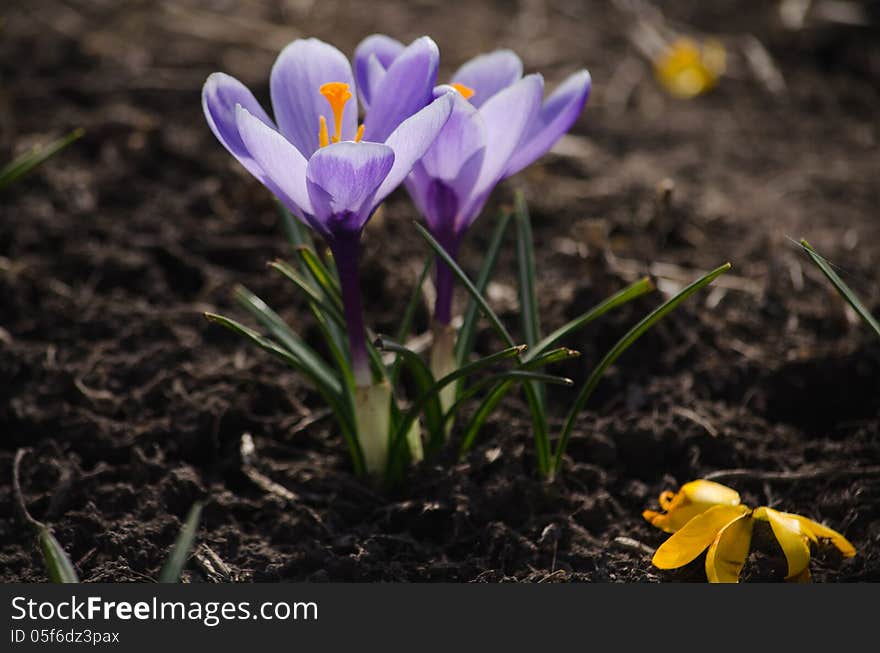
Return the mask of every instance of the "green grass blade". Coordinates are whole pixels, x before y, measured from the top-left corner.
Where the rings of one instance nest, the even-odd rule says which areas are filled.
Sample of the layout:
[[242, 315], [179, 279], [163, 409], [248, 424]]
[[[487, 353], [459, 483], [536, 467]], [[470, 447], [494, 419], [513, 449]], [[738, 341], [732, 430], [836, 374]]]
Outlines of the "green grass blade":
[[299, 362], [317, 381], [329, 388], [341, 388], [331, 369], [323, 359], [297, 334], [260, 298], [243, 286], [238, 286], [235, 290], [235, 297], [244, 308], [286, 349], [295, 356]]
[[311, 230], [303, 222], [291, 213], [289, 209], [276, 199], [276, 203], [281, 217], [282, 227], [288, 240], [294, 249], [303, 246], [314, 249], [315, 245]]
[[80, 138], [84, 133], [83, 129], [79, 128], [45, 146], [37, 146], [0, 169], [0, 189], [14, 182]]
[[391, 440], [389, 456], [389, 471], [397, 467], [394, 463], [400, 457], [406, 438], [406, 434], [412, 424], [424, 408], [427, 403], [433, 400], [444, 387], [460, 379], [468, 377], [506, 359], [518, 357], [526, 347], [524, 344], [519, 346], [513, 346], [463, 366], [438, 380], [412, 404], [408, 410], [403, 415]]
[[172, 549], [160, 573], [159, 578], [159, 583], [175, 583], [179, 582], [180, 577], [194, 543], [197, 534], [202, 508], [202, 503], [197, 501], [191, 508]]
[[880, 337], [880, 324], [871, 314], [855, 294], [839, 276], [829, 264], [827, 260], [818, 253], [805, 239], [801, 239], [800, 244], [815, 264], [829, 280], [843, 299], [851, 306], [865, 323]]
[[[491, 236], [475, 286], [478, 294], [483, 295], [494, 271], [498, 256], [511, 216], [509, 212], [503, 212], [499, 217]], [[465, 363], [473, 348], [480, 306], [478, 301], [472, 296], [463, 315], [463, 321], [456, 342], [455, 356], [459, 366]]]
[[211, 321], [217, 323], [231, 331], [245, 337], [265, 351], [272, 354], [289, 366], [305, 375], [310, 380], [335, 414], [343, 436], [349, 448], [356, 473], [360, 475], [364, 472], [363, 457], [355, 433], [353, 410], [350, 397], [343, 389], [342, 384], [332, 375], [324, 382], [313, 375], [312, 371], [307, 367], [294, 355], [268, 338], [232, 319], [213, 313], [205, 313], [205, 317]]
[[645, 277], [607, 298], [597, 305], [554, 331], [545, 337], [526, 353], [525, 360], [533, 359], [545, 352], [548, 348], [571, 334], [584, 327], [602, 315], [628, 302], [653, 290], [655, 285], [649, 278]]
[[546, 352], [537, 357], [531, 358], [524, 356], [524, 363], [521, 369], [526, 370], [533, 370], [551, 364], [579, 357], [581, 352], [564, 347], [560, 347]]
[[[425, 279], [427, 278], [433, 264], [434, 257], [428, 257], [414, 287], [407, 305], [398, 330], [396, 336], [396, 342], [401, 343], [405, 342], [407, 337], [411, 330], [413, 321], [421, 298], [421, 293]], [[402, 361], [400, 356], [398, 356], [390, 373], [390, 378], [392, 385], [396, 384], [400, 368]]]
[[342, 313], [339, 307], [333, 303], [327, 300], [325, 294], [320, 290], [314, 286], [293, 267], [284, 261], [276, 260], [268, 264], [269, 267], [277, 271], [290, 281], [307, 296], [310, 302], [314, 303], [317, 307], [337, 324], [343, 327], [345, 326], [345, 321]]
[[624, 352], [646, 332], [684, 301], [696, 292], [730, 269], [731, 265], [726, 263], [692, 283], [666, 302], [656, 308], [625, 334], [603, 358], [593, 370], [573, 403], [559, 438], [554, 455], [551, 473], [555, 475], [559, 471], [563, 456], [578, 415], [596, 388], [604, 373], [618, 358]]
[[46, 526], [38, 523], [37, 530], [37, 537], [50, 581], [54, 583], [80, 583], [71, 561], [57, 540]]
[[341, 291], [338, 281], [334, 272], [322, 262], [315, 250], [309, 247], [301, 246], [296, 248], [296, 253], [301, 262], [309, 271], [323, 290], [327, 295], [329, 299], [341, 309], [342, 305]]
[[[398, 359], [406, 364], [418, 387], [420, 395], [426, 394], [435, 385], [436, 381], [429, 367], [417, 353], [393, 341], [381, 337], [377, 339], [376, 345], [380, 350], [392, 352], [398, 355]], [[428, 448], [430, 452], [441, 447], [445, 438], [443, 413], [438, 393], [427, 399], [424, 406], [425, 426], [429, 433]]]
[[515, 347], [514, 341], [503, 324], [471, 281], [445, 250], [422, 225], [415, 223], [416, 228], [438, 256], [448, 265], [463, 286], [468, 292], [489, 320], [497, 334], [502, 338], [508, 347]]
[[506, 380], [496, 385], [483, 401], [478, 409], [472, 417], [465, 429], [459, 452], [459, 456], [465, 455], [472, 447], [478, 435], [488, 418], [495, 409], [502, 399], [514, 385], [514, 380]]
[[517, 231], [517, 258], [520, 311], [524, 338], [530, 349], [540, 340], [540, 323], [536, 292], [534, 244], [529, 212], [521, 192], [517, 192], [515, 202], [515, 216]]

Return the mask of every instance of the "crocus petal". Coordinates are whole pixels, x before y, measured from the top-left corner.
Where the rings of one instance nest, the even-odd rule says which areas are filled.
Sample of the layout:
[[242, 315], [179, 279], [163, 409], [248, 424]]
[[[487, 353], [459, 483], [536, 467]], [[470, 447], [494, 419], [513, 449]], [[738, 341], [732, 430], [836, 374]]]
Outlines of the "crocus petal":
[[306, 161], [300, 152], [277, 131], [255, 117], [244, 106], [238, 105], [236, 112], [236, 121], [241, 139], [248, 151], [264, 174], [258, 178], [296, 213], [306, 219], [312, 210], [305, 183], [306, 171]]
[[722, 528], [707, 551], [705, 566], [708, 581], [712, 583], [737, 583], [750, 549], [753, 526], [753, 520], [749, 514], [744, 514], [739, 516]]
[[375, 202], [378, 203], [400, 185], [416, 163], [431, 146], [446, 123], [452, 110], [452, 95], [448, 94], [436, 99], [427, 106], [401, 123], [388, 138], [385, 144], [394, 151], [394, 164], [375, 195]]
[[665, 512], [661, 513], [650, 510], [643, 511], [643, 517], [653, 525], [669, 533], [673, 533], [685, 525], [691, 519], [714, 505], [739, 505], [741, 496], [734, 490], [721, 484], [710, 481], [700, 479], [684, 484], [677, 493], [665, 492], [660, 495], [659, 503]]
[[583, 70], [568, 77], [549, 97], [540, 109], [537, 119], [529, 126], [508, 165], [505, 176], [510, 176], [526, 167], [550, 150], [562, 135], [570, 129], [581, 113], [587, 101], [591, 86], [591, 78], [588, 71]]
[[799, 515], [788, 513], [781, 513], [784, 515], [796, 519], [799, 523], [803, 532], [814, 540], [828, 540], [837, 548], [844, 557], [853, 557], [856, 553], [856, 549], [842, 534], [819, 523]]
[[522, 77], [523, 67], [521, 60], [513, 51], [504, 49], [478, 56], [465, 63], [451, 78], [451, 82], [465, 85], [475, 92], [470, 99], [471, 103], [478, 107], [482, 105], [498, 92], [514, 84]]
[[395, 151], [387, 145], [371, 143], [340, 142], [320, 149], [309, 159], [306, 176], [308, 191], [313, 204], [315, 216], [329, 234], [359, 231], [368, 219], [376, 203], [373, 199], [377, 190], [392, 169], [395, 159]]
[[749, 509], [744, 506], [717, 505], [696, 516], [661, 545], [656, 551], [652, 559], [653, 564], [660, 569], [674, 569], [685, 565], [697, 558], [715, 539], [722, 528], [738, 517], [748, 513]]
[[763, 518], [770, 523], [772, 531], [784, 554], [788, 565], [786, 580], [791, 581], [797, 580], [808, 567], [810, 559], [810, 552], [807, 534], [802, 529], [798, 520], [788, 515], [766, 507], [760, 507], [755, 512], [755, 518]]
[[238, 80], [224, 73], [212, 73], [203, 85], [202, 98], [203, 110], [210, 129], [221, 143], [250, 173], [262, 181], [265, 176], [262, 170], [253, 158], [240, 136], [236, 119], [236, 106], [241, 105], [254, 117], [273, 129], [274, 124], [250, 91]]
[[[332, 110], [328, 102], [319, 90], [324, 83], [339, 82], [349, 84], [353, 93], [355, 88], [351, 67], [345, 55], [333, 46], [314, 38], [293, 41], [280, 53], [272, 68], [270, 79], [270, 87], [273, 109], [281, 133], [308, 159], [319, 147], [320, 116], [324, 116], [331, 134], [335, 124]], [[341, 140], [352, 140], [356, 134], [357, 124], [357, 103], [353, 97], [344, 108]]]
[[376, 87], [371, 90], [370, 109], [364, 120], [364, 141], [385, 142], [393, 131], [405, 120], [429, 104], [433, 97], [432, 91], [435, 86], [439, 64], [439, 49], [432, 39], [426, 36], [416, 40], [405, 49], [394, 60]]
[[491, 97], [479, 110], [486, 128], [486, 151], [480, 175], [474, 186], [473, 196], [468, 207], [463, 210], [460, 216], [462, 223], [456, 226], [460, 230], [466, 228], [479, 212], [491, 191], [501, 178], [514, 151], [530, 121], [534, 119], [540, 106], [543, 90], [543, 78], [539, 75], [533, 74], [525, 77]]
[[384, 73], [391, 64], [404, 49], [404, 45], [395, 39], [382, 34], [374, 34], [365, 38], [356, 48], [354, 54], [354, 72], [360, 98], [365, 110], [369, 109], [371, 94], [375, 84], [379, 82]]

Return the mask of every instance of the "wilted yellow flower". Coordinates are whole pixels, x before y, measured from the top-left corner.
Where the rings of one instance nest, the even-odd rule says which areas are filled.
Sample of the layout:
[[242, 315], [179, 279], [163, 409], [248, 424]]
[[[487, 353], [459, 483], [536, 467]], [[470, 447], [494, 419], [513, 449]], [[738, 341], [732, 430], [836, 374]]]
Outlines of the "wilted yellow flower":
[[751, 547], [752, 532], [755, 521], [766, 521], [785, 556], [788, 566], [786, 581], [806, 582], [810, 580], [809, 560], [811, 555], [810, 542], [817, 545], [829, 543], [837, 548], [844, 557], [853, 557], [856, 551], [852, 544], [840, 533], [802, 516], [778, 511], [767, 507], [752, 509], [739, 503], [739, 495], [733, 490], [719, 484], [701, 480], [686, 484], [678, 493], [664, 492], [659, 499], [661, 504], [667, 511], [666, 515], [647, 510], [642, 514], [654, 525], [674, 534], [657, 549], [652, 559], [653, 564], [660, 569], [672, 569], [684, 566], [706, 551], [705, 569], [709, 583], [737, 582]]
[[740, 504], [740, 495], [734, 490], [721, 484], [701, 479], [684, 484], [677, 494], [667, 490], [660, 495], [659, 502], [664, 513], [648, 510], [643, 511], [643, 516], [653, 525], [669, 533], [673, 533], [685, 525], [690, 519], [716, 505], [725, 505], [734, 506]]
[[726, 67], [726, 52], [722, 44], [717, 39], [706, 39], [701, 46], [691, 38], [679, 38], [654, 61], [655, 72], [659, 81], [670, 94], [682, 98], [692, 98], [705, 92], [715, 86]]

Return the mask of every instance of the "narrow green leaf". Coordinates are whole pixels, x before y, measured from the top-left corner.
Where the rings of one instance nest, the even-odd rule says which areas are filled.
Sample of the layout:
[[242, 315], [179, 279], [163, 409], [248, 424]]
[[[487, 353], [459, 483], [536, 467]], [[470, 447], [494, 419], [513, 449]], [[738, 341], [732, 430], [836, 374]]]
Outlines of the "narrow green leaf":
[[581, 352], [564, 347], [560, 347], [546, 352], [536, 357], [531, 358], [528, 356], [524, 356], [524, 363], [522, 367], [523, 370], [530, 370], [539, 368], [554, 363], [579, 357]]
[[353, 410], [349, 394], [344, 392], [340, 381], [331, 375], [323, 381], [318, 377], [296, 356], [270, 339], [232, 319], [217, 314], [205, 312], [205, 317], [210, 321], [217, 323], [233, 332], [246, 337], [263, 350], [271, 353], [289, 366], [305, 375], [314, 385], [336, 416], [343, 436], [349, 448], [356, 473], [363, 474], [364, 468], [362, 454], [355, 433]]
[[519, 346], [513, 346], [463, 366], [438, 380], [411, 405], [407, 412], [403, 414], [397, 428], [392, 437], [389, 454], [389, 471], [396, 468], [395, 462], [401, 454], [406, 438], [406, 434], [412, 424], [424, 409], [426, 404], [433, 400], [439, 392], [443, 388], [459, 379], [468, 377], [506, 359], [517, 357], [527, 348], [524, 344]]
[[730, 263], [725, 263], [692, 283], [666, 302], [656, 308], [625, 334], [603, 358], [593, 370], [571, 407], [556, 447], [550, 476], [557, 474], [561, 466], [562, 459], [577, 418], [579, 414], [597, 386], [604, 373], [618, 358], [624, 352], [646, 332], [689, 297], [699, 290], [730, 269]]
[[[396, 336], [396, 342], [403, 343], [406, 339], [411, 330], [413, 321], [421, 298], [421, 293], [425, 279], [429, 273], [433, 264], [434, 258], [432, 255], [426, 261], [414, 287], [408, 302]], [[398, 356], [392, 369], [390, 374], [390, 378], [392, 385], [396, 384], [402, 359]]]
[[843, 299], [851, 306], [865, 323], [880, 337], [880, 324], [872, 315], [856, 295], [839, 276], [824, 257], [822, 257], [805, 239], [801, 239], [800, 244], [815, 264], [829, 280]]
[[517, 253], [519, 298], [523, 332], [526, 343], [531, 349], [540, 338], [540, 323], [536, 292], [534, 245], [529, 212], [523, 194], [517, 190], [515, 201], [515, 214], [517, 230]]
[[311, 273], [331, 301], [341, 308], [342, 304], [341, 293], [338, 280], [333, 272], [323, 262], [317, 254], [315, 250], [309, 247], [299, 246], [295, 251], [302, 263]]
[[600, 303], [549, 334], [528, 351], [525, 356], [526, 360], [532, 359], [543, 353], [549, 347], [582, 328], [604, 314], [628, 302], [653, 290], [655, 285], [648, 277], [644, 277], [604, 300]]
[[[475, 286], [479, 296], [484, 293], [494, 271], [501, 245], [512, 215], [506, 211], [500, 214], [491, 236]], [[456, 343], [456, 359], [460, 366], [465, 363], [473, 348], [480, 305], [478, 301], [472, 296], [463, 315], [463, 319]]]
[[[429, 367], [417, 353], [395, 342], [379, 337], [376, 342], [376, 346], [381, 350], [396, 353], [400, 359], [407, 365], [418, 387], [420, 394], [428, 393], [436, 382]], [[429, 434], [428, 450], [437, 450], [444, 442], [443, 413], [438, 393], [427, 399], [424, 406], [425, 424]]]
[[57, 540], [45, 525], [37, 523], [37, 537], [50, 581], [54, 583], [78, 583], [79, 580], [71, 561]]
[[159, 583], [178, 583], [197, 534], [202, 508], [202, 503], [197, 501], [191, 508], [172, 549], [160, 573], [159, 578]]
[[514, 380], [505, 380], [497, 385], [488, 395], [483, 401], [473, 416], [465, 429], [460, 448], [459, 456], [463, 456], [471, 449], [478, 435], [485, 423], [502, 399], [513, 386]]
[[268, 264], [269, 267], [279, 272], [294, 284], [298, 288], [305, 293], [311, 303], [312, 302], [324, 313], [336, 323], [344, 328], [345, 321], [339, 306], [328, 300], [323, 292], [314, 286], [293, 267], [284, 261], [276, 260]]
[[0, 169], [0, 189], [17, 180], [75, 141], [82, 137], [84, 130], [79, 128], [45, 146], [37, 146]]
[[415, 223], [416, 228], [438, 256], [447, 264], [489, 320], [495, 330], [508, 347], [515, 347], [515, 342], [503, 324], [471, 281], [447, 252], [421, 224]]
[[289, 209], [276, 199], [276, 203], [278, 207], [282, 223], [282, 227], [289, 241], [294, 248], [303, 246], [314, 249], [315, 245], [310, 229], [299, 219], [290, 212]]
[[274, 338], [298, 360], [302, 367], [306, 369], [311, 376], [327, 387], [337, 389], [341, 393], [341, 388], [331, 369], [323, 359], [297, 334], [261, 299], [245, 287], [238, 285], [235, 290], [235, 297], [244, 308], [265, 328], [269, 331]]

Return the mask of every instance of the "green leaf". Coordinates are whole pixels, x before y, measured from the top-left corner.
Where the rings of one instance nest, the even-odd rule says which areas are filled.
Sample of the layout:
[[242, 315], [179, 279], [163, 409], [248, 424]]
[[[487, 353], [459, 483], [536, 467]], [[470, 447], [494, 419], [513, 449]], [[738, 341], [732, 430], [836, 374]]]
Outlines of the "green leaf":
[[508, 347], [515, 347], [514, 341], [503, 324], [471, 281], [447, 252], [421, 224], [415, 223], [416, 228], [434, 251], [450, 268], [489, 320], [497, 334], [502, 338]]
[[[421, 395], [428, 393], [436, 382], [429, 367], [417, 353], [395, 342], [379, 337], [376, 342], [376, 346], [380, 349], [398, 354], [399, 359], [406, 363], [417, 385]], [[425, 424], [429, 434], [428, 449], [435, 450], [442, 446], [444, 439], [444, 419], [439, 394], [435, 394], [427, 399], [424, 406]]]
[[299, 219], [290, 212], [281, 202], [275, 199], [281, 216], [283, 229], [289, 241], [294, 248], [302, 246], [313, 249], [315, 248], [315, 244], [310, 229]]
[[[400, 324], [396, 337], [396, 342], [401, 343], [405, 342], [407, 336], [410, 332], [412, 325], [421, 297], [421, 293], [424, 282], [433, 265], [434, 257], [428, 257], [419, 276], [416, 284], [412, 292]], [[400, 365], [402, 361], [400, 356], [398, 356], [392, 369], [390, 375], [390, 379], [393, 386], [396, 382], [399, 374]]]
[[197, 501], [191, 508], [172, 549], [160, 573], [159, 578], [159, 583], [178, 583], [187, 560], [197, 534], [202, 507], [202, 503]]
[[856, 312], [867, 325], [874, 330], [874, 331], [880, 337], [880, 324], [871, 314], [855, 294], [839, 276], [834, 270], [825, 258], [820, 255], [805, 239], [801, 239], [800, 244], [815, 264], [829, 280], [841, 296]]
[[[445, 250], [424, 227], [416, 222], [416, 228], [440, 258], [444, 260], [487, 317], [495, 331], [509, 347], [514, 347], [514, 341], [503, 324], [467, 276]], [[529, 383], [524, 383], [523, 387], [531, 412], [534, 437], [536, 444], [536, 458], [540, 473], [545, 475], [549, 472], [550, 456], [550, 447], [545, 415], [541, 404], [534, 387]]]
[[536, 293], [534, 245], [529, 213], [522, 193], [517, 191], [515, 202], [515, 214], [517, 230], [517, 253], [520, 311], [525, 342], [532, 348], [540, 338], [540, 323]]
[[238, 285], [235, 290], [235, 297], [239, 302], [262, 326], [268, 330], [275, 339], [297, 359], [302, 367], [317, 381], [328, 388], [332, 388], [341, 394], [341, 388], [339, 382], [326, 362], [297, 334], [261, 299], [245, 287]]
[[304, 266], [308, 269], [329, 299], [341, 309], [342, 305], [341, 290], [335, 274], [321, 260], [313, 248], [301, 246], [295, 249], [297, 255]]
[[625, 334], [603, 358], [593, 370], [571, 407], [556, 447], [550, 476], [558, 473], [566, 447], [578, 416], [597, 386], [604, 373], [619, 357], [623, 353], [646, 332], [684, 301], [696, 292], [730, 269], [730, 263], [725, 263], [689, 285], [666, 302], [656, 308]]
[[495, 387], [483, 401], [478, 409], [472, 417], [464, 432], [459, 454], [461, 456], [465, 455], [472, 447], [485, 422], [500, 402], [501, 400], [514, 385], [514, 380], [506, 380]]
[[606, 313], [628, 302], [653, 290], [655, 285], [649, 278], [645, 277], [626, 287], [554, 331], [545, 337], [526, 353], [525, 360], [532, 359], [543, 353], [549, 347], [582, 328]]
[[37, 522], [37, 537], [50, 581], [54, 583], [78, 583], [79, 579], [69, 558], [57, 540], [46, 526]]
[[327, 300], [325, 293], [315, 287], [294, 268], [284, 261], [277, 260], [267, 264], [273, 269], [279, 272], [289, 280], [307, 296], [308, 300], [312, 303], [336, 323], [344, 328], [345, 322], [343, 315], [339, 307], [332, 302]]
[[508, 348], [463, 366], [438, 380], [414, 402], [402, 417], [392, 437], [389, 454], [389, 469], [392, 474], [396, 467], [395, 461], [399, 459], [409, 428], [430, 401], [434, 400], [441, 389], [461, 378], [465, 378], [501, 361], [507, 359], [517, 357], [526, 349], [525, 344]]
[[0, 189], [14, 182], [84, 135], [84, 129], [78, 128], [44, 147], [37, 146], [0, 169]]
[[[478, 275], [475, 287], [479, 295], [484, 293], [493, 273], [503, 239], [511, 217], [511, 213], [505, 212], [500, 214], [494, 229]], [[456, 359], [460, 366], [465, 363], [472, 350], [476, 332], [476, 327], [480, 306], [479, 302], [472, 296], [469, 301], [463, 317], [462, 325], [459, 331], [456, 343]]]
[[343, 391], [341, 383], [330, 373], [328, 377], [319, 377], [296, 356], [291, 352], [255, 331], [236, 321], [221, 315], [206, 312], [205, 317], [210, 321], [217, 323], [233, 332], [246, 337], [263, 350], [269, 352], [294, 369], [304, 374], [314, 385], [336, 416], [343, 436], [349, 448], [356, 473], [361, 475], [364, 470], [362, 454], [355, 433], [353, 410], [349, 394]]

